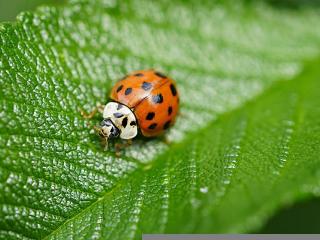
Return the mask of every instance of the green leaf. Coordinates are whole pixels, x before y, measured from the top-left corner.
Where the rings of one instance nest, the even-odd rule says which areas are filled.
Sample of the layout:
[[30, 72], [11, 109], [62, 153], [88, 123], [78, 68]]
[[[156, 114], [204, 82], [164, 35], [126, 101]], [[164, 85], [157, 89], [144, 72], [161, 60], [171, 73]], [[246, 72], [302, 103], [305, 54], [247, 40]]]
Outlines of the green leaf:
[[[42, 8], [33, 13], [21, 13], [16, 24], [2, 24], [0, 35], [0, 214], [0, 239], [44, 238], [53, 239], [78, 238], [125, 239], [140, 238], [142, 232], [247, 232], [257, 229], [280, 206], [319, 192], [319, 158], [319, 99], [318, 62], [310, 63], [310, 67], [297, 77], [305, 61], [319, 56], [320, 29], [315, 28], [320, 19], [318, 10], [304, 9], [297, 10], [275, 9], [263, 3], [220, 2], [176, 1], [71, 1], [62, 8]], [[181, 116], [168, 135], [171, 144], [167, 145], [159, 139], [138, 139], [117, 158], [113, 150], [103, 151], [98, 138], [80, 115], [80, 109], [90, 110], [98, 102], [106, 102], [107, 95], [115, 81], [132, 70], [158, 68], [176, 79], [181, 94]], [[101, 120], [100, 116], [89, 122], [92, 126]]]
[[61, 0], [35, 0], [31, 1], [23, 0], [14, 0], [8, 1], [4, 0], [0, 0], [0, 21], [14, 21], [17, 14], [22, 11], [30, 10], [36, 8], [36, 6], [40, 5], [49, 4], [53, 5], [54, 4], [56, 5], [61, 3], [65, 1]]

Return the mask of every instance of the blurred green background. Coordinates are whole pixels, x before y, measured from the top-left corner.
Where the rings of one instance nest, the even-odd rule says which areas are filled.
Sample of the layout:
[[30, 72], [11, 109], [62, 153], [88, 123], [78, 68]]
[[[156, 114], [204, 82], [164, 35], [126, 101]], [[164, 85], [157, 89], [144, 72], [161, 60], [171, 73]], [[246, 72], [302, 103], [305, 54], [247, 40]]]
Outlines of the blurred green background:
[[320, 226], [320, 214], [319, 216], [320, 208], [320, 198], [315, 198], [307, 201], [303, 201], [295, 204], [288, 208], [280, 210], [274, 217], [272, 217], [262, 230], [259, 233], [271, 234], [276, 233], [282, 233], [287, 234], [294, 233], [298, 234], [300, 233], [319, 234]]
[[[37, 6], [46, 5], [60, 5], [67, 1], [65, 0], [0, 0], [0, 22], [7, 21], [14, 21], [16, 17], [20, 12], [25, 11], [34, 10]], [[320, 4], [320, 0], [265, 0], [272, 5], [279, 8], [284, 7], [294, 8], [305, 7], [318, 7]], [[247, 0], [249, 2], [254, 0]]]
[[32, 10], [36, 8], [37, 6], [46, 5], [56, 5], [63, 4], [64, 0], [0, 0], [0, 20], [1, 22], [6, 21], [14, 21], [16, 17], [20, 12], [28, 10]]
[[[320, 215], [318, 214], [320, 211], [320, 197], [307, 200], [303, 200], [285, 209], [280, 210], [277, 214], [272, 217], [269, 221], [258, 233], [319, 233], [320, 227]], [[37, 6], [46, 5], [61, 5], [66, 1], [64, 0], [0, 0], [0, 22], [9, 21], [14, 21], [16, 17], [20, 12], [25, 11], [34, 10]], [[280, 1], [276, 0], [267, 0], [271, 5], [277, 8], [287, 7], [291, 8], [310, 7], [319, 7], [320, 3], [320, 0], [284, 0]]]

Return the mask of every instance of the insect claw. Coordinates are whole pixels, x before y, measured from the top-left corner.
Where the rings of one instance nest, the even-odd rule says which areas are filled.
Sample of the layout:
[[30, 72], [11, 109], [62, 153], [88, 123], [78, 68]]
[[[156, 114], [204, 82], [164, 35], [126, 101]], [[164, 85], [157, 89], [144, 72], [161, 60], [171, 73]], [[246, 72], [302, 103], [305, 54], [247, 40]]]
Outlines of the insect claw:
[[90, 119], [94, 117], [98, 110], [97, 107], [93, 109], [90, 113], [86, 113], [85, 111], [81, 109], [80, 111], [80, 115], [81, 114], [83, 118], [88, 119]]
[[105, 105], [100, 104], [102, 103], [97, 103], [97, 106], [96, 107], [99, 112], [99, 113], [103, 114], [105, 106]]
[[82, 116], [82, 117], [86, 119], [90, 119], [94, 117], [97, 112], [103, 113], [105, 106], [105, 105], [100, 104], [102, 103], [98, 103], [97, 102], [96, 107], [94, 107], [90, 113], [86, 113], [83, 109], [80, 109], [80, 113]]
[[121, 152], [119, 151], [118, 151], [114, 154], [118, 157], [122, 156], [121, 155]]
[[167, 135], [163, 136], [162, 139], [163, 143], [167, 144], [165, 145], [170, 145], [172, 143], [170, 139], [169, 139]]
[[93, 130], [94, 128], [95, 132], [99, 134], [101, 129], [100, 127], [94, 126], [93, 125]]
[[108, 141], [109, 140], [105, 139], [104, 146], [104, 151], [108, 151]]

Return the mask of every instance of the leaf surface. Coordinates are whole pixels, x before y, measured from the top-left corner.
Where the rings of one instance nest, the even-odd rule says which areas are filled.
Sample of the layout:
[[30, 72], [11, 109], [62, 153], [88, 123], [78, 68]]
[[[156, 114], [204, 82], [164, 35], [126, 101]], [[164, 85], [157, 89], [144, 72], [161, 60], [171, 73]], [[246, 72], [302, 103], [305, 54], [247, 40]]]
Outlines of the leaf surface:
[[[320, 32], [314, 27], [320, 19], [317, 10], [277, 10], [263, 3], [247, 4], [241, 2], [234, 4], [217, 2], [201, 4], [196, 1], [73, 1], [60, 8], [42, 8], [33, 13], [21, 13], [16, 24], [3, 24], [0, 33], [0, 134], [0, 238], [33, 238], [64, 239], [71, 236], [84, 238], [125, 239], [139, 238], [142, 232], [247, 232], [260, 226], [278, 207], [312, 193], [317, 194], [316, 184], [319, 180], [318, 166], [319, 122], [319, 84], [316, 80], [318, 62], [310, 64], [310, 68], [297, 78], [305, 60], [318, 56]], [[176, 125], [167, 135], [173, 144], [168, 146], [158, 139], [149, 140], [138, 139], [117, 158], [112, 150], [105, 153], [99, 144], [99, 138], [92, 133], [78, 111], [82, 108], [88, 111], [98, 102], [105, 102], [113, 83], [132, 70], [150, 68], [160, 69], [177, 80], [181, 96], [181, 114]], [[96, 124], [102, 119], [98, 117], [88, 123]]]

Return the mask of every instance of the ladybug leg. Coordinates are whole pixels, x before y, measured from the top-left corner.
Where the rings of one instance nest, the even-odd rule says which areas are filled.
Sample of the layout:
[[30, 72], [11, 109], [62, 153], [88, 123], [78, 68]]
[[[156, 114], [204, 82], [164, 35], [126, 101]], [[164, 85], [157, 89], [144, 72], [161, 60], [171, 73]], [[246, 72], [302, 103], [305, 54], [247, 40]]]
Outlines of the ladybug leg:
[[121, 151], [123, 148], [123, 144], [119, 143], [115, 143], [115, 155], [118, 157], [122, 156], [121, 155]]
[[[104, 105], [102, 105], [98, 103], [96, 107], [89, 113], [86, 113], [84, 110], [80, 109], [80, 114], [81, 114], [83, 118], [88, 119], [89, 119], [93, 118], [95, 114], [99, 111], [100, 112], [104, 110]], [[92, 126], [89, 122], [86, 122], [87, 127], [91, 128], [91, 127], [96, 131], [94, 132], [99, 133], [101, 129], [100, 128], [96, 126]]]
[[98, 111], [101, 113], [103, 113], [103, 112], [105, 105], [103, 105], [99, 103], [98, 103], [94, 109], [89, 113], [87, 113], [82, 109], [80, 109], [80, 114], [81, 114], [83, 118], [88, 119], [89, 119], [93, 118]]
[[119, 151], [115, 153], [116, 157], [120, 157], [121, 156], [121, 152]]
[[103, 147], [104, 151], [107, 151], [108, 149], [108, 142], [106, 138], [102, 138], [101, 143], [101, 144]]
[[105, 106], [106, 105], [104, 105], [100, 103], [98, 103], [96, 107], [97, 108], [99, 113], [103, 114]]
[[96, 113], [97, 113], [97, 109], [92, 110], [90, 113], [86, 113], [85, 111], [81, 109], [80, 112], [83, 118], [88, 119], [89, 119], [93, 118]]
[[[105, 137], [101, 137], [101, 146], [103, 147], [104, 151], [107, 151], [108, 149], [108, 139]], [[94, 131], [98, 134], [100, 135], [101, 128], [96, 126], [93, 126]]]
[[116, 156], [119, 156], [117, 157], [121, 156], [121, 151], [127, 147], [130, 147], [128, 146], [132, 145], [132, 139], [128, 139], [130, 140], [126, 140], [126, 142], [122, 143], [115, 143], [115, 150]]
[[131, 145], [132, 145], [132, 139], [129, 139], [127, 140], [123, 143], [124, 142], [120, 143], [116, 143], [115, 145], [117, 149], [118, 147], [118, 150], [122, 149]]
[[95, 131], [98, 135], [101, 129], [99, 127], [95, 126], [93, 126], [94, 131]]
[[184, 117], [185, 117], [185, 114], [183, 112], [179, 111], [178, 110], [177, 116]]
[[166, 144], [167, 145], [169, 145], [173, 142], [166, 136], [168, 135], [165, 135], [161, 137], [162, 142]]

